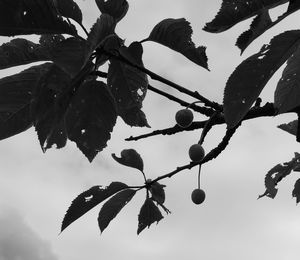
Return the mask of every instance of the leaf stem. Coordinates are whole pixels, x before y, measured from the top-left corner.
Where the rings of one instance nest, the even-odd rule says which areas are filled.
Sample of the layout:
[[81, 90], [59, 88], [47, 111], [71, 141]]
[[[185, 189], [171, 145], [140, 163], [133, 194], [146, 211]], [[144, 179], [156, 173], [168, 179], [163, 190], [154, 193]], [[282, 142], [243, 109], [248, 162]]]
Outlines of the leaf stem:
[[214, 122], [217, 118], [219, 116], [219, 112], [215, 112], [206, 122], [202, 132], [201, 135], [200, 139], [198, 143], [202, 145], [206, 136], [210, 130], [211, 130], [214, 125]]
[[200, 177], [201, 171], [201, 165], [199, 165], [198, 176], [197, 175], [198, 179], [198, 188], [199, 190], [201, 186], [200, 183], [200, 179], [201, 175]]

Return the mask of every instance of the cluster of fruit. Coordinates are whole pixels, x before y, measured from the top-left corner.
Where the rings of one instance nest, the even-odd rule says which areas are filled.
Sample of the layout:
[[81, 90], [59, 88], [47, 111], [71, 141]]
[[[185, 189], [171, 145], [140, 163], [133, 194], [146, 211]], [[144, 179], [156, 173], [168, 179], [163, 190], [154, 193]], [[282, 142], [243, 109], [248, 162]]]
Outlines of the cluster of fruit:
[[[192, 124], [194, 117], [193, 113], [190, 109], [186, 108], [180, 110], [176, 113], [175, 118], [177, 125], [183, 128], [187, 128], [188, 127]], [[201, 144], [197, 143], [190, 146], [188, 154], [192, 162], [199, 162], [203, 159], [205, 155], [205, 151]], [[204, 202], [205, 198], [205, 192], [199, 187], [196, 189], [194, 189], [191, 195], [191, 198], [194, 204], [200, 204]], [[199, 174], [200, 176], [200, 171], [199, 170]], [[201, 177], [199, 176], [198, 176], [199, 179]]]

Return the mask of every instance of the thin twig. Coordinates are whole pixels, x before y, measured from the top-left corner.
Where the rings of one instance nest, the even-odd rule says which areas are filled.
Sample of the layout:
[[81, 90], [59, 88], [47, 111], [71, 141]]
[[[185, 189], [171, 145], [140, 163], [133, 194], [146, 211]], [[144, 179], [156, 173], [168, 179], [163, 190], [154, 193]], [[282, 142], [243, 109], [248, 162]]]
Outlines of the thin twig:
[[[131, 137], [124, 139], [127, 141], [135, 141], [146, 138], [158, 135], [173, 135], [180, 132], [187, 131], [192, 131], [196, 129], [199, 129], [204, 128], [208, 120], [204, 120], [206, 121], [193, 122], [188, 128], [184, 128], [184, 129], [176, 125], [176, 126], [168, 128], [156, 130], [150, 133], [145, 134], [137, 136], [129, 136]], [[267, 103], [262, 107], [254, 107], [251, 109], [249, 111], [243, 119], [243, 121], [245, 120], [249, 120], [255, 118], [268, 116], [271, 117], [275, 116], [277, 113], [274, 107], [273, 103]], [[225, 120], [223, 114], [219, 114], [217, 118], [214, 120], [214, 124], [212, 125], [220, 125], [225, 123]]]
[[202, 165], [216, 158], [227, 146], [231, 138], [240, 124], [235, 127], [230, 129], [227, 129], [226, 133], [222, 140], [217, 147], [213, 149], [204, 157], [202, 161], [198, 162], [190, 162], [189, 164], [178, 167], [173, 171], [164, 175], [160, 176], [153, 180], [150, 184], [161, 180], [166, 178], [170, 178], [176, 174], [182, 171], [187, 169], [191, 169], [196, 166], [198, 165]]
[[151, 91], [167, 98], [170, 100], [180, 104], [180, 105], [191, 108], [193, 110], [207, 116], [211, 116], [215, 111], [214, 109], [205, 107], [201, 107], [194, 104], [190, 105], [191, 104], [170, 94], [160, 90], [154, 87], [149, 84], [147, 88]]
[[121, 55], [117, 55], [114, 53], [109, 52], [105, 50], [102, 50], [105, 54], [112, 57], [124, 62], [125, 63], [145, 73], [150, 76], [153, 80], [156, 80], [161, 82], [181, 92], [199, 100], [204, 103], [205, 106], [210, 107], [218, 111], [222, 111], [222, 107], [219, 103], [213, 102], [201, 95], [196, 91], [191, 91], [167, 79], [155, 73], [144, 67], [132, 62], [125, 57]]
[[[210, 117], [215, 111], [214, 109], [205, 107], [201, 107], [194, 104], [191, 104], [185, 101], [170, 94], [156, 88], [149, 84], [148, 85], [148, 90], [158, 94], [167, 98], [170, 100], [180, 104], [181, 105], [186, 107], [188, 106], [195, 111], [207, 116]], [[90, 73], [92, 74], [90, 75], [95, 75], [103, 78], [107, 78], [108, 74], [108, 73], [100, 71], [94, 71]]]
[[219, 112], [215, 112], [207, 121], [205, 125], [201, 134], [201, 135], [200, 139], [198, 143], [201, 144], [203, 144], [204, 141], [206, 136], [211, 129], [214, 125], [214, 121], [217, 120], [218, 116], [219, 116]]
[[137, 136], [131, 136], [125, 139], [127, 141], [135, 141], [158, 135], [172, 135], [180, 132], [187, 131], [192, 131], [196, 129], [199, 129], [204, 127], [207, 121], [200, 121], [198, 122], [194, 122], [187, 128], [183, 128], [177, 125], [176, 125], [172, 127], [160, 130], [156, 130], [150, 133], [145, 134]]

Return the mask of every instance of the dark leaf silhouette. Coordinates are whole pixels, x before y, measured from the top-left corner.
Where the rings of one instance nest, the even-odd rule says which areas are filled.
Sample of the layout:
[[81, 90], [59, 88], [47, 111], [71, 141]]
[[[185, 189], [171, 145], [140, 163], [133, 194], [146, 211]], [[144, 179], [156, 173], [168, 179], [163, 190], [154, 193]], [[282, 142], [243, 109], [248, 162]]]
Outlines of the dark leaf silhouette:
[[120, 158], [118, 157], [114, 154], [112, 154], [112, 157], [119, 163], [123, 165], [135, 168], [143, 172], [143, 170], [144, 166], [143, 161], [139, 153], [138, 153], [133, 149], [125, 149], [121, 151], [121, 156]]
[[183, 18], [175, 19], [169, 18], [163, 20], [154, 27], [147, 40], [150, 40], [159, 43], [176, 51], [180, 53], [193, 62], [207, 69], [208, 69], [207, 60], [208, 60], [205, 51], [206, 47], [202, 46], [196, 47], [191, 38], [193, 31], [190, 25], [190, 23]]
[[31, 101], [32, 93], [36, 84], [40, 77], [50, 64], [42, 64], [44, 65], [35, 66], [28, 69], [20, 73], [0, 79], [0, 140], [4, 139], [27, 130], [28, 128], [32, 126], [32, 119], [30, 113], [30, 105]]
[[97, 20], [95, 24], [92, 26], [91, 30], [87, 39], [88, 51], [87, 49], [88, 54], [90, 54], [103, 42], [106, 37], [114, 33], [115, 28], [116, 24], [114, 20], [111, 16], [106, 14], [102, 14]]
[[75, 37], [72, 37], [59, 42], [50, 50], [50, 54], [51, 60], [62, 69], [73, 77], [75, 77], [79, 71], [83, 68], [87, 61], [87, 56], [86, 49], [87, 45], [86, 41]]
[[[142, 120], [141, 113], [142, 103], [145, 97], [147, 90], [148, 84], [148, 80], [146, 74], [137, 69], [132, 66], [113, 58], [109, 61], [111, 61], [108, 72], [108, 80], [107, 78], [108, 85], [112, 90], [113, 95], [116, 101], [119, 114], [125, 122], [131, 126], [149, 126], [145, 117], [143, 122]], [[121, 47], [120, 50], [121, 55], [132, 62], [138, 65], [143, 66], [142, 60], [142, 56], [143, 50], [141, 44], [137, 42], [133, 42], [129, 47]]]
[[150, 126], [147, 120], [145, 113], [137, 107], [136, 107], [126, 111], [123, 115], [122, 113], [122, 117], [126, 123], [127, 124], [131, 126], [148, 127], [150, 128]]
[[252, 105], [256, 100], [269, 80], [277, 70], [293, 53], [297, 48], [300, 43], [300, 30], [294, 30], [292, 31], [288, 31], [274, 37], [271, 41], [269, 45], [264, 45], [259, 52], [249, 57], [238, 66], [229, 78], [225, 87], [224, 100], [224, 113], [226, 122], [229, 128], [236, 126], [249, 110]]
[[119, 192], [108, 200], [102, 207], [99, 213], [98, 220], [98, 224], [101, 232], [102, 232], [106, 229], [109, 224], [117, 215], [123, 208], [133, 197], [136, 193], [136, 190], [128, 189], [126, 189]]
[[157, 182], [156, 182], [152, 184], [150, 188], [150, 191], [152, 195], [152, 199], [157, 202], [157, 203], [162, 204], [165, 202], [165, 193], [164, 189], [165, 185], [163, 185]]
[[300, 5], [299, 1], [290, 1], [287, 11], [276, 19], [275, 21], [272, 21], [269, 14], [269, 10], [265, 9], [262, 9], [260, 13], [255, 17], [251, 25], [249, 30], [241, 34], [237, 41], [236, 45], [241, 49], [242, 53], [251, 43], [253, 41], [261, 35], [266, 31], [283, 20], [285, 18], [296, 11], [300, 9]]
[[54, 0], [54, 3], [60, 15], [61, 15], [65, 17], [70, 18], [79, 23], [80, 25], [82, 22], [82, 14], [81, 10], [77, 4], [72, 0]]
[[260, 198], [266, 196], [271, 198], [275, 198], [276, 195], [278, 190], [276, 187], [279, 182], [293, 171], [297, 169], [299, 169], [300, 163], [300, 154], [295, 152], [295, 156], [291, 161], [283, 163], [284, 164], [279, 164], [274, 167], [266, 174], [265, 179], [265, 184], [266, 190], [263, 194], [258, 197]]
[[63, 20], [64, 19], [60, 16], [55, 7], [53, 0], [12, 0], [8, 1], [0, 1], [0, 35], [7, 36], [23, 35], [34, 34], [53, 34], [51, 33], [77, 35], [76, 28], [72, 25]]
[[55, 48], [57, 45], [58, 44], [65, 40], [65, 38], [63, 35], [59, 34], [43, 34], [40, 36], [39, 43], [44, 52], [46, 52], [48, 57], [50, 57], [50, 54], [53, 48]]
[[297, 134], [298, 124], [298, 120], [293, 120], [295, 121], [292, 121], [286, 124], [282, 124], [277, 127], [291, 134], [296, 136]]
[[111, 94], [105, 83], [97, 81], [92, 78], [84, 81], [77, 91], [70, 104], [66, 117], [66, 122], [68, 138], [76, 143], [78, 147], [91, 162], [98, 152], [102, 151], [106, 146], [111, 135], [110, 135], [116, 122], [117, 115], [115, 105], [115, 103]]
[[154, 203], [152, 199], [148, 198], [147, 198], [141, 208], [138, 218], [138, 227], [137, 234], [141, 233], [147, 226], [149, 228], [152, 223], [156, 222], [158, 223], [163, 217], [159, 209]]
[[96, 2], [100, 11], [104, 14], [108, 14], [114, 18], [117, 22], [121, 20], [126, 14], [128, 10], [129, 6], [128, 2], [125, 0], [96, 0]]
[[265, 1], [257, 0], [240, 1], [232, 0], [223, 0], [221, 8], [218, 13], [212, 21], [206, 24], [204, 30], [208, 32], [217, 33], [222, 32], [230, 28], [236, 24], [253, 16], [258, 15], [264, 10], [268, 10], [269, 9], [288, 2], [288, 0], [263, 0]]
[[1, 45], [0, 48], [0, 69], [5, 69], [10, 67], [22, 65], [38, 61], [44, 61], [49, 60], [47, 53], [43, 50], [39, 44], [37, 44], [25, 39], [17, 38]]
[[281, 78], [278, 83], [275, 91], [274, 102], [274, 106], [278, 109], [279, 113], [284, 113], [297, 107], [300, 106], [300, 47], [294, 53], [288, 60], [287, 65], [284, 70]]
[[101, 186], [94, 186], [88, 190], [82, 193], [74, 199], [70, 206], [65, 215], [62, 223], [61, 230], [62, 231], [67, 227], [94, 207], [114, 194], [129, 187], [125, 184], [120, 182], [112, 182], [109, 186], [105, 187]]
[[64, 115], [66, 104], [63, 105], [63, 94], [69, 89], [71, 81], [70, 76], [54, 64], [49, 69], [49, 70], [42, 75], [33, 94], [31, 105], [31, 112], [42, 150], [45, 151], [54, 145], [58, 148], [64, 147], [67, 141], [67, 134], [64, 119]]
[[257, 15], [254, 19], [250, 27], [250, 29], [241, 34], [237, 40], [236, 45], [236, 46], [240, 48], [242, 53], [250, 44], [252, 42], [269, 28], [273, 25], [272, 21], [268, 10], [263, 9], [260, 14]]
[[295, 183], [294, 188], [292, 192], [292, 196], [296, 198], [296, 203], [298, 204], [300, 201], [300, 179], [298, 179]]

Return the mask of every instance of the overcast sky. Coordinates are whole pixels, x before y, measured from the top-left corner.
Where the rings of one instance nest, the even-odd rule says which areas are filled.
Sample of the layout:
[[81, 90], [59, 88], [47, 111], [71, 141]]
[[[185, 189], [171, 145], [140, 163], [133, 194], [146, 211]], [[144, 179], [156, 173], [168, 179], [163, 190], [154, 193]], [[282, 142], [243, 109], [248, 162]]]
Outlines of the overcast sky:
[[[94, 209], [69, 227], [59, 235], [61, 221], [68, 206], [78, 194], [94, 185], [101, 184], [106, 185], [113, 181], [122, 181], [132, 185], [142, 184], [142, 178], [137, 171], [117, 164], [111, 157], [111, 153], [119, 154], [122, 149], [135, 148], [144, 157], [146, 175], [150, 178], [172, 171], [178, 166], [188, 163], [187, 151], [190, 145], [198, 141], [201, 132], [182, 133], [172, 137], [154, 137], [146, 140], [129, 143], [122, 140], [129, 136], [147, 132], [151, 129], [135, 129], [127, 126], [119, 119], [108, 146], [91, 164], [70, 141], [66, 148], [42, 153], [34, 129], [0, 142], [0, 260], [30, 260], [137, 259], [141, 256], [144, 260], [163, 259], [203, 259], [207, 260], [236, 259], [250, 260], [255, 259], [290, 260], [299, 259], [300, 223], [300, 209], [290, 195], [298, 174], [294, 174], [281, 184], [277, 198], [273, 200], [265, 198], [257, 200], [258, 195], [264, 192], [264, 177], [267, 171], [279, 162], [289, 161], [299, 149], [294, 137], [276, 128], [278, 124], [294, 119], [293, 114], [273, 118], [265, 118], [243, 123], [226, 150], [219, 157], [202, 168], [202, 187], [206, 192], [207, 197], [203, 205], [197, 206], [190, 201], [190, 193], [197, 185], [197, 170], [185, 171], [165, 181], [167, 194], [166, 205], [173, 213], [137, 236], [137, 215], [144, 198], [142, 192], [135, 197], [111, 223], [101, 236], [97, 224], [97, 216], [100, 206]], [[263, 43], [267, 43], [274, 34], [297, 27], [299, 23], [299, 12], [287, 19], [251, 45], [241, 58], [234, 44], [239, 34], [249, 26], [250, 20], [241, 24], [222, 34], [210, 34], [201, 30], [205, 23], [211, 20], [220, 7], [221, 1], [174, 0], [130, 1], [130, 11], [117, 27], [119, 36], [126, 39], [126, 44], [146, 38], [154, 25], [165, 18], [185, 18], [190, 21], [194, 30], [193, 40], [196, 44], [206, 45], [211, 73], [188, 61], [185, 57], [157, 44], [144, 43], [144, 62], [146, 67], [163, 76], [192, 90], [196, 90], [211, 99], [221, 102], [225, 83], [230, 74], [241, 61], [259, 49]], [[149, 91], [144, 104], [144, 111], [153, 130], [173, 126], [175, 113], [181, 107]], [[90, 28], [99, 15], [94, 0], [76, 0], [83, 10], [85, 27]], [[225, 130], [225, 126], [218, 126], [209, 135], [204, 147], [208, 151], [218, 144]], [[263, 102], [272, 101], [277, 78], [281, 75], [281, 69], [270, 82], [262, 94]], [[153, 86], [178, 94], [158, 82], [151, 81]], [[16, 72], [19, 68], [0, 72], [0, 76]], [[197, 115], [195, 120], [204, 120], [202, 116]], [[2, 37], [1, 43], [9, 39]]]

